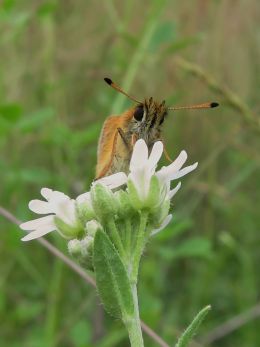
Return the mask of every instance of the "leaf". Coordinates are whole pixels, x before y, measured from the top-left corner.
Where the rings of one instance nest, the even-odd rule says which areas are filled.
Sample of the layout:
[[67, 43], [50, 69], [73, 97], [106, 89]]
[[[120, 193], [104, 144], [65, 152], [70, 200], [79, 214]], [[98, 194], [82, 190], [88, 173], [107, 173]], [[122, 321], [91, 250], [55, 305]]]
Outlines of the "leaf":
[[201, 324], [210, 310], [211, 308], [211, 306], [207, 306], [201, 310], [197, 315], [192, 322], [184, 332], [179, 339], [176, 345], [176, 347], [188, 347], [189, 343], [193, 337], [197, 332]]
[[107, 312], [118, 318], [122, 318], [126, 316], [130, 316], [133, 314], [134, 308], [130, 284], [126, 270], [120, 258], [118, 253], [108, 237], [104, 232], [98, 231], [95, 236], [94, 243], [94, 255], [93, 259], [96, 276], [97, 288], [102, 301]]

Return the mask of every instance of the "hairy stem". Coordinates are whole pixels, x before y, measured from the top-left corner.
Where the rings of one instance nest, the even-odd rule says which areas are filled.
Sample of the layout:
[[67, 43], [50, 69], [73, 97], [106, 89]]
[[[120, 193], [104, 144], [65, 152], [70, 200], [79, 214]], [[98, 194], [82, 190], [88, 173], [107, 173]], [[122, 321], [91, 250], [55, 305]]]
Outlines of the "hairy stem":
[[137, 279], [139, 267], [140, 260], [143, 250], [145, 243], [146, 234], [145, 231], [148, 217], [148, 213], [144, 211], [140, 214], [140, 223], [138, 232], [137, 237], [136, 244], [133, 257], [133, 264], [131, 278], [130, 280], [134, 283], [137, 283]]
[[132, 317], [128, 317], [125, 321], [126, 328], [127, 328], [131, 345], [131, 347], [144, 347], [143, 339], [142, 335], [141, 324], [139, 314], [139, 308], [138, 301], [137, 288], [135, 284], [133, 284], [132, 287], [132, 296], [134, 304], [134, 314]]
[[110, 220], [108, 223], [108, 226], [112, 240], [122, 258], [125, 259], [126, 256], [124, 247], [123, 246], [121, 238], [118, 231], [115, 223], [114, 220]]

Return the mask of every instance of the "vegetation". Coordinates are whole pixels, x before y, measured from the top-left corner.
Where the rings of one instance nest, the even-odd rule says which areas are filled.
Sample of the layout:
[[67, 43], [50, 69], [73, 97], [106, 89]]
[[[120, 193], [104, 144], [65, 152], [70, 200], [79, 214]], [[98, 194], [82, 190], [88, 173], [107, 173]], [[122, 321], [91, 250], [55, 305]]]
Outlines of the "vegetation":
[[[169, 113], [164, 129], [165, 144], [170, 155], [175, 158], [181, 149], [187, 149], [191, 163], [199, 160], [199, 166], [192, 176], [183, 179], [183, 186], [174, 201], [172, 223], [148, 246], [142, 262], [139, 292], [141, 318], [166, 341], [172, 344], [201, 308], [209, 304], [212, 308], [195, 337], [197, 347], [247, 347], [260, 345], [259, 322], [259, 230], [260, 226], [259, 207], [259, 136], [260, 132], [259, 109], [259, 16], [257, 0], [238, 1], [234, 2], [221, 0], [183, 2], [161, 0], [143, 1], [112, 1], [3, 0], [0, 5], [0, 150], [0, 204], [23, 221], [31, 219], [27, 204], [29, 200], [39, 197], [40, 188], [46, 186], [75, 196], [88, 189], [94, 177], [98, 136], [105, 118], [112, 113], [118, 114], [132, 105], [127, 99], [108, 87], [103, 81], [103, 77], [111, 77], [127, 91], [140, 99], [151, 96], [161, 100], [166, 99], [168, 105], [181, 105], [217, 100], [222, 107], [206, 111], [181, 111]], [[90, 347], [112, 347], [127, 346], [128, 339], [123, 326], [104, 313], [93, 288], [36, 242], [21, 244], [22, 231], [0, 216], [1, 241], [0, 246], [0, 345], [11, 347]], [[46, 238], [67, 254], [64, 244], [54, 232]], [[145, 336], [145, 346], [159, 346], [149, 336]], [[229, 325], [229, 320], [241, 314], [239, 324]]]

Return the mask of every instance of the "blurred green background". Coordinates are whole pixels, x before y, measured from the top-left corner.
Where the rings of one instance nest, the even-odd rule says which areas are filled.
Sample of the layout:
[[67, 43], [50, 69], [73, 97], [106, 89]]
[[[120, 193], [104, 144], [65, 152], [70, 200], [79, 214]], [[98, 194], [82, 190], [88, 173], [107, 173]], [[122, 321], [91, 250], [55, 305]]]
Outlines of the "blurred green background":
[[[94, 177], [97, 142], [102, 124], [108, 115], [121, 112], [132, 104], [105, 84], [102, 77], [111, 77], [127, 91], [140, 99], [151, 96], [159, 100], [166, 99], [168, 105], [182, 105], [210, 101], [219, 101], [222, 107], [207, 111], [181, 111], [169, 114], [164, 127], [164, 139], [169, 153], [173, 158], [184, 148], [189, 154], [189, 164], [199, 160], [198, 170], [183, 179], [183, 187], [174, 200], [174, 218], [172, 224], [149, 244], [143, 258], [139, 292], [142, 318], [171, 345], [197, 312], [205, 305], [212, 304], [213, 308], [197, 337], [198, 344], [193, 346], [251, 347], [260, 345], [259, 320], [260, 253], [259, 178], [259, 127], [260, 47], [260, 9], [258, 0], [134, 1], [104, 0], [98, 1], [76, 0], [59, 1], [2, 0], [0, 10], [0, 204], [22, 220], [33, 218], [27, 207], [28, 200], [39, 197], [40, 188], [46, 186], [62, 191], [73, 197], [87, 189]], [[0, 345], [11, 347], [89, 347], [128, 346], [128, 340], [123, 326], [103, 312], [94, 290], [62, 263], [51, 255], [36, 242], [20, 243], [22, 232], [15, 226], [0, 217]], [[221, 328], [222, 336], [214, 329], [241, 313], [241, 325], [229, 333], [230, 323]], [[54, 233], [46, 238], [67, 254], [65, 242]], [[146, 346], [158, 346], [150, 338], [145, 336]]]

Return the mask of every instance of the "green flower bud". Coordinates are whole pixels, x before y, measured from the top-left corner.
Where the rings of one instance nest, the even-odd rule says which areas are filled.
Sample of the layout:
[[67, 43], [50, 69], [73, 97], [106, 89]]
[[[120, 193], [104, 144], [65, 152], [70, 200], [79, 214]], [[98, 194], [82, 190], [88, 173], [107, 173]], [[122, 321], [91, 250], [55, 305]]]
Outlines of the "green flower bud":
[[117, 204], [117, 213], [119, 217], [123, 219], [131, 217], [135, 212], [135, 210], [132, 205], [130, 199], [129, 195], [126, 191], [122, 190], [120, 190], [115, 193], [115, 196]]
[[84, 226], [87, 221], [88, 221], [95, 218], [95, 213], [90, 200], [89, 202], [87, 201], [81, 202], [77, 201], [76, 204], [76, 212], [79, 219]]
[[162, 205], [157, 206], [157, 208], [152, 210], [149, 216], [149, 223], [152, 229], [154, 229], [159, 228], [161, 224], [167, 216], [169, 214], [170, 206], [170, 200], [171, 199], [167, 198], [160, 204]]
[[69, 241], [68, 244], [68, 250], [70, 254], [89, 270], [93, 270], [92, 258], [93, 252], [93, 246], [94, 238], [89, 236], [86, 236], [85, 238], [81, 240], [75, 239]]
[[78, 224], [74, 225], [73, 226], [66, 223], [62, 220], [56, 216], [55, 215], [54, 219], [57, 230], [61, 235], [63, 237], [66, 239], [72, 239], [83, 236], [84, 230], [82, 226]]
[[109, 219], [110, 219], [115, 216], [117, 210], [116, 205], [116, 201], [114, 196], [111, 190], [105, 186], [101, 184], [95, 184], [91, 189], [91, 197], [93, 206], [95, 213], [98, 218], [102, 223]]

